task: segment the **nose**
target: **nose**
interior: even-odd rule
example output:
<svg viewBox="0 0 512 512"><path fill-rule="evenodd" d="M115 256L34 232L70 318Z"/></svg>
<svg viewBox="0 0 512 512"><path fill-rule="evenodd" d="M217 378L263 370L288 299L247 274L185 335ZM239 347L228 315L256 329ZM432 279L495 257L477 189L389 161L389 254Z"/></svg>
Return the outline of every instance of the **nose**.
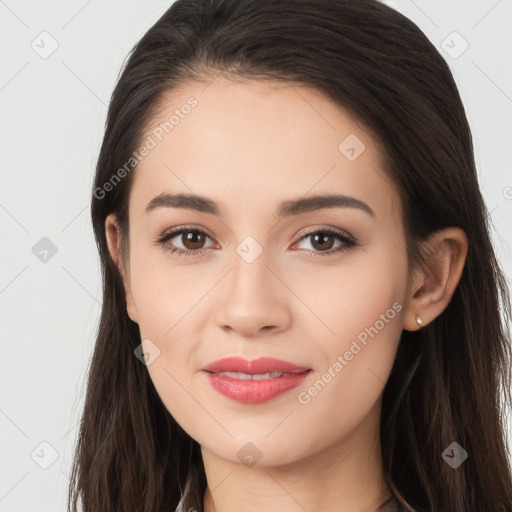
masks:
<svg viewBox="0 0 512 512"><path fill-rule="evenodd" d="M283 282L282 278L277 277L278 272L269 267L269 259L264 251L255 261L249 263L235 253L233 260L233 267L225 278L226 281L219 292L223 295L218 297L219 305L217 312L217 323L223 330L237 334L242 337L259 337L266 333L275 333L287 329L291 320L289 305L291 293Z"/></svg>

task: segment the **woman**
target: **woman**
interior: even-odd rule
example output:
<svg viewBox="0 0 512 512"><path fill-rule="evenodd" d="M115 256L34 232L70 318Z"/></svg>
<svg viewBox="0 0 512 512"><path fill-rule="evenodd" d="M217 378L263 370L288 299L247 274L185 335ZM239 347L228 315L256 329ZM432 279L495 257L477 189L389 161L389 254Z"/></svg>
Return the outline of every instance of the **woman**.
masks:
<svg viewBox="0 0 512 512"><path fill-rule="evenodd" d="M487 212L478 186L470 131L461 100L447 64L417 26L397 12L373 0L177 0L135 46L114 90L94 183L92 218L103 269L104 300L68 499L74 511L80 498L86 511L203 511L262 510L503 512L512 510L512 482L499 400L502 395L510 405L510 347L507 340L511 301L490 241Z"/></svg>

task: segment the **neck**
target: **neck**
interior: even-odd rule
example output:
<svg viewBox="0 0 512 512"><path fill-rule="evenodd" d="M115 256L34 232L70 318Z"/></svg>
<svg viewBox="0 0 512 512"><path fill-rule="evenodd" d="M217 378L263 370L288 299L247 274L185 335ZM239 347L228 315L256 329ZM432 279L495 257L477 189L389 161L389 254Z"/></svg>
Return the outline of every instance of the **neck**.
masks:
<svg viewBox="0 0 512 512"><path fill-rule="evenodd" d="M258 466L248 467L219 457L203 446L201 450L208 484L204 496L204 512L257 512L273 511L288 512L302 512L306 510L321 510L325 512L374 512L391 494L385 482L381 461L379 428L380 422L380 402L351 433L325 449L307 457L285 465L268 467Z"/></svg>

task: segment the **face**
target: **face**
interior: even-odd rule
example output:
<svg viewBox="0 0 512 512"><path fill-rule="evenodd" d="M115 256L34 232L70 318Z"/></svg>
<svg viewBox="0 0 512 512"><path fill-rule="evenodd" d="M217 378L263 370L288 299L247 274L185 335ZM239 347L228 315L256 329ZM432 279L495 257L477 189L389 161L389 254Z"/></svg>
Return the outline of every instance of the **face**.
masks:
<svg viewBox="0 0 512 512"><path fill-rule="evenodd" d="M248 454L260 465L270 466L298 461L348 439L380 405L380 398L394 360L401 333L408 285L407 259L400 205L396 191L383 173L380 152L372 136L345 111L313 89L266 82L237 83L219 77L209 85L189 83L169 95L145 136L156 142L134 172L129 201L129 261L126 273L128 313L139 326L151 378L166 408L189 435L224 460L241 463ZM252 373L283 372L249 380L247 375L209 373L203 368L226 356L252 360L271 357L301 367L293 369L270 365L252 368ZM169 196L179 194L200 196L187 202ZM251 370L249 366L220 367L226 371ZM174 115L172 130L164 124Z"/></svg>

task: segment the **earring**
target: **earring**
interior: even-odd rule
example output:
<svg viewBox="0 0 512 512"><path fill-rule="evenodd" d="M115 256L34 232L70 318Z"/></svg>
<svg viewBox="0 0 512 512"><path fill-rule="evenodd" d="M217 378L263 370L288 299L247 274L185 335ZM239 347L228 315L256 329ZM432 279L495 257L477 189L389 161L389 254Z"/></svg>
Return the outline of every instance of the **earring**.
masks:
<svg viewBox="0 0 512 512"><path fill-rule="evenodd" d="M418 314L417 313L416 320L416 321L418 325L422 325L422 319L420 315Z"/></svg>

